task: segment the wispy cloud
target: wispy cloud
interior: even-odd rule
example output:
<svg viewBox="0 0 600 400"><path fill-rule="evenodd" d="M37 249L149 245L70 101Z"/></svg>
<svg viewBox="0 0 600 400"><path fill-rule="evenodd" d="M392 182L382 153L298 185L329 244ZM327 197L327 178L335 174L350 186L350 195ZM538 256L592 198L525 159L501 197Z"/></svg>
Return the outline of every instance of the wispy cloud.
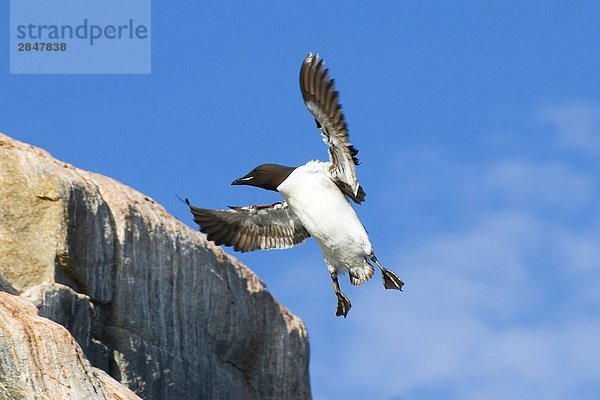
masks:
<svg viewBox="0 0 600 400"><path fill-rule="evenodd" d="M549 127L557 133L557 143L561 146L578 150L585 152L591 152L596 153L600 152L600 105L587 102L576 101L567 103L559 104L546 105L540 108L537 116L540 123Z"/></svg>
<svg viewBox="0 0 600 400"><path fill-rule="evenodd" d="M560 285L564 275L570 275L570 261L575 259L582 265L599 262L595 252L583 253L571 243L560 243L561 236L550 235L546 222L518 214L499 214L490 216L469 231L444 234L427 242L402 257L412 272L406 279L411 284L401 302L391 301L367 293L361 294L357 302L371 310L370 318L352 326L352 333L339 347L353 349L344 353L339 363L348 369L343 375L363 377L364 381L346 383L354 392L377 393L377 398L410 398L423 391L432 394L431 388L439 388L444 397L460 399L479 398L493 399L522 398L563 399L600 380L600 349L592 344L600 328L598 311L580 308L589 300L581 291L589 281L600 282L600 272L572 279L569 285ZM545 259L539 252L562 253L559 264L544 265ZM377 350L373 351L369 343L377 343ZM366 382L375 382L365 390Z"/></svg>
<svg viewBox="0 0 600 400"><path fill-rule="evenodd" d="M563 162L554 161L550 162L536 162L521 160L505 160L494 165L488 170L487 182L494 193L505 200L515 204L552 208L575 208L593 200L594 188L594 180L585 173Z"/></svg>

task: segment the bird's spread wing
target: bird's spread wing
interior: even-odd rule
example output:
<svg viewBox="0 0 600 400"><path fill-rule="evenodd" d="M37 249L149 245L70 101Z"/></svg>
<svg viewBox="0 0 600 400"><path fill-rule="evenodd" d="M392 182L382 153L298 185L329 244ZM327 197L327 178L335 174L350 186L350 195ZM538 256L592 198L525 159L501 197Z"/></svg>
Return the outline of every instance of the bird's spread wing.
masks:
<svg viewBox="0 0 600 400"><path fill-rule="evenodd" d="M300 86L305 104L314 117L318 127L321 131L324 142L328 144L330 160L332 164L331 173L338 187L350 198L359 205L364 199L366 195L357 179L355 167L360 163L357 157L358 151L349 141L348 130L339 100L339 95L334 86L334 80L328 78L328 70L324 65L324 61L310 52L303 63L300 73Z"/></svg>
<svg viewBox="0 0 600 400"><path fill-rule="evenodd" d="M244 252L266 249L283 249L291 247L304 241L310 236L295 214L290 209L285 201L279 202L269 205L260 205L241 207L233 207L229 210L216 210L199 208L194 206L186 199L186 203L189 207L194 217L194 221L199 225L201 231L207 234L207 238L218 245L233 246L234 250Z"/></svg>

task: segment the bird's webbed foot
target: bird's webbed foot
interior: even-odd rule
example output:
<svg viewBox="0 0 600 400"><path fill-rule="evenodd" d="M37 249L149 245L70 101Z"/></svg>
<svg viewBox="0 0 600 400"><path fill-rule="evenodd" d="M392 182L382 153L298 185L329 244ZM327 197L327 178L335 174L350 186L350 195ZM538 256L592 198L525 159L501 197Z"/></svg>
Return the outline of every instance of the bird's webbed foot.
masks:
<svg viewBox="0 0 600 400"><path fill-rule="evenodd" d="M336 316L342 316L346 319L347 314L351 307L351 303L349 299L340 291L335 293L338 299L336 314Z"/></svg>
<svg viewBox="0 0 600 400"><path fill-rule="evenodd" d="M382 278L383 284L386 289L396 289L402 291L402 286L403 288L404 283L400 277L396 273L391 270L384 268L381 269L382 274Z"/></svg>
<svg viewBox="0 0 600 400"><path fill-rule="evenodd" d="M339 282L336 273L331 273L331 277L333 282L334 291L338 299L338 302L336 312L336 316L342 316L346 319L347 314L351 307L351 303L349 299L342 293L339 286Z"/></svg>
<svg viewBox="0 0 600 400"><path fill-rule="evenodd" d="M393 271L383 267L380 263L372 251L368 257L372 261L380 268L382 275L382 280L383 284L386 289L394 289L402 291L402 287L404 286L404 283L400 277Z"/></svg>

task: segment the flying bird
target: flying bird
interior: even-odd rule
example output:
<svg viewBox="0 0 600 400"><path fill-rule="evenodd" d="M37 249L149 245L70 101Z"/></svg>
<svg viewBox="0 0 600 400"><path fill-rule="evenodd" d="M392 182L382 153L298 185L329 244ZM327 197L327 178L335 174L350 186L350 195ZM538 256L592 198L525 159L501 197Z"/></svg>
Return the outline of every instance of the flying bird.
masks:
<svg viewBox="0 0 600 400"><path fill-rule="evenodd" d="M381 270L384 288L402 290L404 283L397 274L381 265L375 254L367 233L349 201L360 204L365 200L366 194L357 179L356 168L359 164L358 151L349 141L348 130L336 90L323 61L318 54L309 53L303 62L300 72L300 88L305 104L312 115L324 141L328 146L329 162L310 161L300 167L291 167L275 164L261 164L242 177L233 181L231 185L249 185L280 193L285 200L273 204L233 207L228 210L205 209L191 205L188 199L185 200L202 232L217 245L233 246L234 250L242 252L267 249L286 249L303 242L312 236L320 246L324 260L333 282L333 288L338 301L335 315L346 317L352 302L341 292L338 276L348 273L351 285L359 285L370 279L374 273L373 263Z"/></svg>

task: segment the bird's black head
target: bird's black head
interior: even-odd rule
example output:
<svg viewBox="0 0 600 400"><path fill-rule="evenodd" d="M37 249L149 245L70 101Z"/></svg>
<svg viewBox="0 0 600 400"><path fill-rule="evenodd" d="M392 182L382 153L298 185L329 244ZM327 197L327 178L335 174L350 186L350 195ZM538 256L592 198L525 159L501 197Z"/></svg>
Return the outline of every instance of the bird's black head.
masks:
<svg viewBox="0 0 600 400"><path fill-rule="evenodd" d="M263 164L258 166L244 176L235 180L230 184L235 185L246 185L259 187L268 190L276 191L278 186L287 178L296 167L289 167L276 164Z"/></svg>

